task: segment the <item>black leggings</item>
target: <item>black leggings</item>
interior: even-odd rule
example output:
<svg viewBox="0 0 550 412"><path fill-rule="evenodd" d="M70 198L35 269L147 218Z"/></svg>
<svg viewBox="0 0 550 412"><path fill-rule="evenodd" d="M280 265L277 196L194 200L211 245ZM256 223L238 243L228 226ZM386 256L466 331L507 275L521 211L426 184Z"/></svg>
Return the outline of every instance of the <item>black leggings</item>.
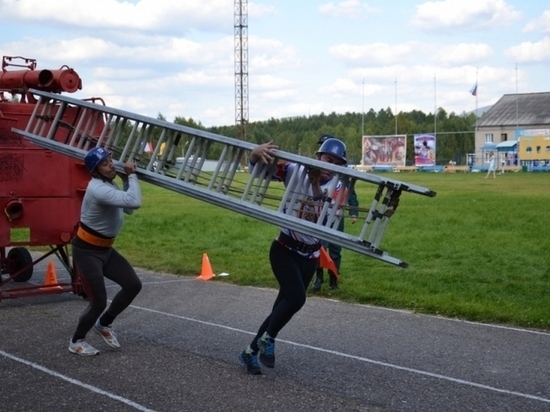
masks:
<svg viewBox="0 0 550 412"><path fill-rule="evenodd" d="M271 312L261 325L256 336L250 346L254 353L258 351L257 341L266 331L271 337L275 338L282 329L301 308L305 304L306 298L306 292L313 276L318 263L318 259L312 259L301 256L291 251L279 243L278 241L274 240L270 249L270 261L272 269L280 287L278 295L275 301Z"/></svg>
<svg viewBox="0 0 550 412"><path fill-rule="evenodd" d="M142 286L141 282L133 268L126 259L113 248L93 248L79 247L73 244L73 264L78 272L89 301L89 305L80 316L74 339L83 339L101 315L107 306L107 295L104 278L108 278L123 287L115 296L106 312L106 316L111 323L122 311L128 307L140 291Z"/></svg>

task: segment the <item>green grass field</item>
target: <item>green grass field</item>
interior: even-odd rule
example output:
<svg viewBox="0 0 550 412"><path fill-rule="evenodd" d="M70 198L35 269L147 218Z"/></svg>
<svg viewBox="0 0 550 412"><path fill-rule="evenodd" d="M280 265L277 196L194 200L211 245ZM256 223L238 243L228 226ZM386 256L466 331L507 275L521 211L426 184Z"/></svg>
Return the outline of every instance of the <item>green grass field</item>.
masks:
<svg viewBox="0 0 550 412"><path fill-rule="evenodd" d="M550 175L542 173L510 173L487 179L480 173L441 174L427 173L391 173L382 176L428 187L438 193L434 199L407 193L402 194L399 207L390 224L381 247L388 253L409 263L409 268L403 269L344 249L339 292L323 291L321 295L346 301L412 310L418 312L492 323L501 323L550 330L550 243L548 239L550 192ZM128 216L115 245L135 266L157 271L189 276L199 276L202 254L207 253L215 273L228 272L230 276L212 280L245 285L277 287L268 262L268 248L279 229L275 226L141 182L144 206L132 216ZM369 208L375 186L366 184L356 186L361 206ZM360 229L346 221L346 231L352 233Z"/></svg>

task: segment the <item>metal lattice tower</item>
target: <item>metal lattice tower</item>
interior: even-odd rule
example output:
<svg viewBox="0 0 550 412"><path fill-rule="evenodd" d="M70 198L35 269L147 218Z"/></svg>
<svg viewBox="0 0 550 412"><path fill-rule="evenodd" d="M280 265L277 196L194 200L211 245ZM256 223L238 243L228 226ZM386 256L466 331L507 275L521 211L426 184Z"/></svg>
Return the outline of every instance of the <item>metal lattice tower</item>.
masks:
<svg viewBox="0 0 550 412"><path fill-rule="evenodd" d="M235 46L235 123L237 127L237 137L242 140L246 140L246 125L248 121L248 24L247 0L235 0L235 13L234 24Z"/></svg>

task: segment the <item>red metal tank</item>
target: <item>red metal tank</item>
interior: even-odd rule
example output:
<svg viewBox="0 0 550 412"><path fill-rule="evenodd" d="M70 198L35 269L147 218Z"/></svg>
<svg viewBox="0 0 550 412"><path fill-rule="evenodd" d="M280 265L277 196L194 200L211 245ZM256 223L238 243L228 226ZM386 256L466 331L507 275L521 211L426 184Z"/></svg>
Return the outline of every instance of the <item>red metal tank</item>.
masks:
<svg viewBox="0 0 550 412"><path fill-rule="evenodd" d="M90 176L81 161L41 148L11 131L12 127L24 130L34 109L35 98L27 91L32 88L56 92L74 92L82 87L81 79L75 71L67 67L57 70L35 70L36 62L31 59L4 56L0 79L0 207L2 211L0 217L0 287L12 280L23 282L30 279L34 263L26 246L51 246L56 253L60 252L66 266L72 270L65 247L71 241L74 228L79 220L82 198ZM16 293L11 288L8 292L0 290L0 299L44 293L44 288ZM78 107L67 107L62 118L68 120L75 117ZM62 142L67 136L67 130L57 130L54 139ZM75 275L71 284L62 291L74 291L77 280ZM6 70L7 66L27 67L27 70ZM7 273L10 277L4 282L1 275ZM56 293L62 288L49 288ZM22 60L25 65L12 62Z"/></svg>

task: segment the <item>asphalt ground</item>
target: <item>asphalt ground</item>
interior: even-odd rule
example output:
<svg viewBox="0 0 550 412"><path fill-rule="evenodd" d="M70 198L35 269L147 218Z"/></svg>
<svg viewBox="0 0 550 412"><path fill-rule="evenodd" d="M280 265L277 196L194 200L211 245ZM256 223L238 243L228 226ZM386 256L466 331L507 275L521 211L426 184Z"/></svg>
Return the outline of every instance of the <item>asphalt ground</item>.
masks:
<svg viewBox="0 0 550 412"><path fill-rule="evenodd" d="M72 293L0 300L0 411L219 411L461 411L550 411L550 332L475 323L312 297L278 336L276 350L276 365L259 376L247 375L236 357L253 337L257 328L269 311L276 295L276 290L231 285L217 278L207 281L136 269L145 286L134 302L116 321L115 326L122 348L114 351L98 336L90 332L87 340L102 352L96 357L81 357L68 352L68 344L80 314L88 303ZM47 260L36 265L30 283L42 284ZM56 273L59 281L69 281L68 273L56 262ZM109 298L113 297L119 287L108 282Z"/></svg>

